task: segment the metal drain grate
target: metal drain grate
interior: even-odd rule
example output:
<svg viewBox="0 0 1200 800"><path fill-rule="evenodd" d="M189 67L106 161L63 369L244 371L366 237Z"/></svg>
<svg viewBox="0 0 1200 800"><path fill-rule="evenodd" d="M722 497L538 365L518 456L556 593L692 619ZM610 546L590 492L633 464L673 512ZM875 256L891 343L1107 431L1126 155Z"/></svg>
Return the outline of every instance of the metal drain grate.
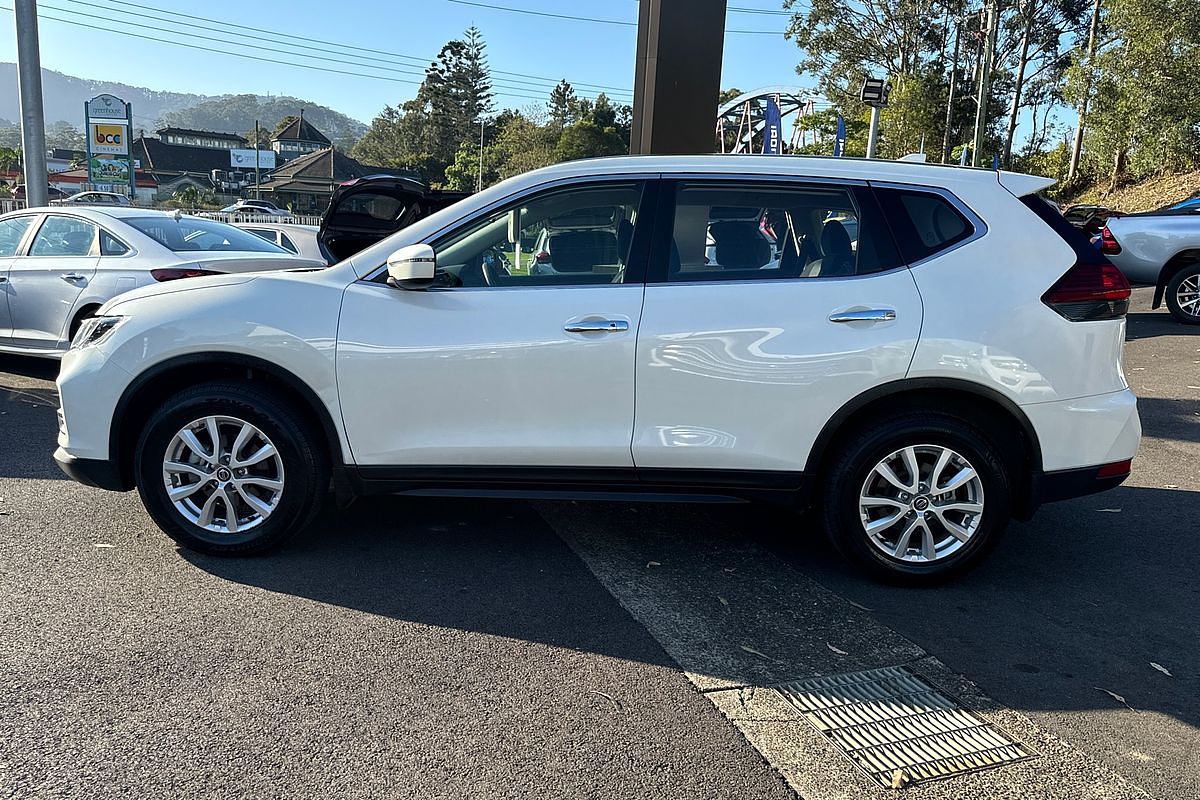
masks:
<svg viewBox="0 0 1200 800"><path fill-rule="evenodd" d="M853 763L885 787L945 777L1012 762L1033 756L1032 752L967 711L901 666L790 682L774 687L819 731L828 736Z"/></svg>

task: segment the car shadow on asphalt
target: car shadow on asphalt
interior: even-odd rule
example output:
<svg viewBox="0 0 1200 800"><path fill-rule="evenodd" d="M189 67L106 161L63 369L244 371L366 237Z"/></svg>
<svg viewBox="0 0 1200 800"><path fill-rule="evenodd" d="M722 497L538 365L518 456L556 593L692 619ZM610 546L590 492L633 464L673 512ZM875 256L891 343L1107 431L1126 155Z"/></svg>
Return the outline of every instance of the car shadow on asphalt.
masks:
<svg viewBox="0 0 1200 800"><path fill-rule="evenodd" d="M53 386L45 386L39 381L54 381L58 368L57 362L39 359L0 355L0 478L66 479L52 459L57 436L57 418L58 396ZM36 381L21 381L20 377L33 377Z"/></svg>
<svg viewBox="0 0 1200 800"><path fill-rule="evenodd" d="M1131 341L1162 336L1200 335L1200 326L1183 324L1175 320L1173 316L1164 309L1149 311L1132 311L1127 314L1126 340Z"/></svg>
<svg viewBox="0 0 1200 800"><path fill-rule="evenodd" d="M325 509L312 527L279 551L262 558L225 559L180 550L180 555L203 570L227 580L400 620L534 642L676 668L659 644L628 615L530 505L522 501L373 497L360 499L347 510Z"/></svg>

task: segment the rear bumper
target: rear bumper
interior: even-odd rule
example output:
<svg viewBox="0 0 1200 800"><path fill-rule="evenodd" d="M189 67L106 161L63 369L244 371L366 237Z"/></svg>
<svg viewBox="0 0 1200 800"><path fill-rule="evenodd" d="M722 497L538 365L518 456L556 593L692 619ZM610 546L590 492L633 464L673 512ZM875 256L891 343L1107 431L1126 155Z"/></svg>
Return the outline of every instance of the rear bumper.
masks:
<svg viewBox="0 0 1200 800"><path fill-rule="evenodd" d="M1113 464L1043 473L1038 477L1034 490L1035 506L1047 503L1089 495L1117 487L1129 477L1128 462L1118 462Z"/></svg>
<svg viewBox="0 0 1200 800"><path fill-rule="evenodd" d="M117 465L113 461L96 459L81 459L73 456L60 446L54 453L55 461L59 467L69 478L85 485L112 491L127 491L133 487L126 484Z"/></svg>
<svg viewBox="0 0 1200 800"><path fill-rule="evenodd" d="M1023 405L1021 409L1033 427L1041 450L1041 469L1048 474L1090 469L1131 459L1136 455L1140 442L1141 430L1136 397L1129 389L1077 399Z"/></svg>

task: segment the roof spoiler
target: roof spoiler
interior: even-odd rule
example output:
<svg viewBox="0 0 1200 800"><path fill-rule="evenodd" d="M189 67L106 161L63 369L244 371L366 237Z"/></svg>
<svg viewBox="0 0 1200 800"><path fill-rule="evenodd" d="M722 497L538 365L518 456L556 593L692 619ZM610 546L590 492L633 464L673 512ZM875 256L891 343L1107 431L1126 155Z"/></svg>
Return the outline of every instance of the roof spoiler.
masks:
<svg viewBox="0 0 1200 800"><path fill-rule="evenodd" d="M998 171L998 177L999 183L1016 197L1022 197L1042 191L1054 185L1057 181L1052 178L1006 171Z"/></svg>

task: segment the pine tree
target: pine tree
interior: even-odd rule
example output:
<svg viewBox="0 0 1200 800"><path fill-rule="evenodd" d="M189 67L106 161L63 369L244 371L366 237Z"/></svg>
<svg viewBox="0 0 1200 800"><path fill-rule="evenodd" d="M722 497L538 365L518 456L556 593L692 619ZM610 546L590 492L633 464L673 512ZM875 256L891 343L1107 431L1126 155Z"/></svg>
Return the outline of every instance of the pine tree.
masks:
<svg viewBox="0 0 1200 800"><path fill-rule="evenodd" d="M564 79L550 92L547 108L551 123L561 131L565 127L573 121L573 113L576 109L577 99L572 85Z"/></svg>

